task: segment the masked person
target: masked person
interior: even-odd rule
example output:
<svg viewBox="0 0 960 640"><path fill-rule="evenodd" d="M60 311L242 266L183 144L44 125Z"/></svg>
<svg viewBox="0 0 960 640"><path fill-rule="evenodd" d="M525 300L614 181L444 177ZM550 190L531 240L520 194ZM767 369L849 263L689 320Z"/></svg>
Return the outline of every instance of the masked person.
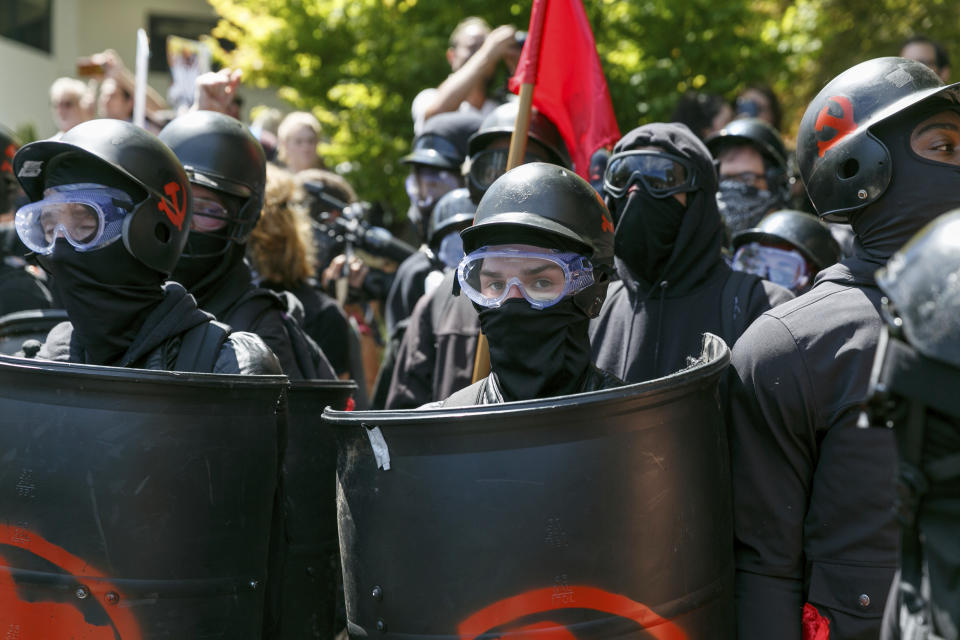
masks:
<svg viewBox="0 0 960 640"><path fill-rule="evenodd" d="M609 215L591 186L568 169L544 163L530 163L511 170L493 183L479 204L473 225L461 232L466 254L456 271L459 294L467 297L477 310L480 325L490 344L491 372L487 377L457 392L439 404L446 407L477 405L552 397L620 386L622 381L592 365L587 327L602 305L612 272L613 236Z"/></svg>
<svg viewBox="0 0 960 640"><path fill-rule="evenodd" d="M960 204L960 112L955 85L946 88L931 70L919 63L899 58L877 58L852 67L829 82L807 108L798 133L798 163L810 198L822 218L849 220L856 234L855 255L819 273L811 290L757 318L732 349L729 422L732 463L739 638L798 638L828 633L831 640L878 638L884 600L899 560L893 476L896 455L892 435L884 430L856 428L860 405L864 403L882 325L880 313L881 294L873 273L927 222Z"/></svg>
<svg viewBox="0 0 960 640"><path fill-rule="evenodd" d="M780 136L774 128L766 122L757 118L745 118L732 121L721 130L707 139L707 146L711 153L719 162L719 182L717 197L720 212L729 236L755 225L766 214L785 206L789 197L789 186L787 168L787 153Z"/></svg>
<svg viewBox="0 0 960 640"><path fill-rule="evenodd" d="M14 157L14 170L31 203L20 208L16 215L17 232L42 267L54 276L54 286L70 320L53 328L36 356L45 359L88 364L170 370L225 373L280 374L277 358L258 337L214 323L211 315L199 310L192 296L179 284L165 281L178 260L189 229L191 213L190 187L182 167L167 147L150 134L132 124L115 120L94 120L75 126L58 141L40 141L23 146Z"/></svg>
<svg viewBox="0 0 960 640"><path fill-rule="evenodd" d="M384 370L392 372L392 376L381 374L377 398L383 398L383 384L387 385L385 407L390 408L414 408L431 401L442 400L455 391L469 385L473 380L480 326L473 306L465 296L453 296L455 274L450 272L431 295L422 297L412 313L393 368ZM466 168L469 199L476 205L493 182L506 172L508 149L518 112L517 103L509 103L499 107L485 119L481 127L469 140ZM573 165L558 129L544 116L534 109L531 114L524 162L549 162L569 169Z"/></svg>
<svg viewBox="0 0 960 640"><path fill-rule="evenodd" d="M955 278L960 269L960 209L937 218L891 258L887 265L876 273L877 283L884 295L881 312L884 323L871 377L870 394L860 425L893 431L899 458L897 474L897 513L901 528L901 568L886 605L881 636L882 640L957 640L960 636L960 543L956 532L960 514L960 405L956 393L960 372L960 291Z"/></svg>
<svg viewBox="0 0 960 640"><path fill-rule="evenodd" d="M840 260L843 255L829 228L814 216L800 211L780 210L767 215L753 228L744 230L734 235L732 242L733 255L731 267L735 270L751 273L788 289L797 295L810 289L818 272Z"/></svg>
<svg viewBox="0 0 960 640"><path fill-rule="evenodd" d="M406 181L406 187L411 203L407 216L416 229L419 240L423 243L417 251L399 265L387 296L384 315L389 336L398 343L413 307L424 293L426 275L440 267L437 256L430 247L426 228L432 212L438 201L447 192L464 186L461 168L467 152L467 142L480 126L481 119L478 115L455 112L439 114L427 121L421 134L414 139L412 152L401 160L411 168Z"/></svg>
<svg viewBox="0 0 960 640"><path fill-rule="evenodd" d="M318 346L302 330L303 307L293 295L282 295L255 286L250 268L244 259L247 240L259 218L265 191L265 159L262 149L247 127L231 117L213 111L194 111L175 119L161 131L159 138L170 147L182 163L192 186L194 198L194 214L184 251L173 272L173 279L183 284L196 298L200 307L235 329L257 333L276 354L286 375L292 379L335 378L335 373Z"/></svg>
<svg viewBox="0 0 960 640"><path fill-rule="evenodd" d="M631 383L660 377L684 368L688 357L699 355L703 332L712 332L731 345L754 319L770 307L793 297L789 292L754 275L731 271L720 254L725 236L716 201L716 175L711 156L702 142L684 125L656 123L640 127L626 134L615 146L605 174L604 189L615 227L616 268L621 280L611 285L605 306L590 328L596 365Z"/></svg>

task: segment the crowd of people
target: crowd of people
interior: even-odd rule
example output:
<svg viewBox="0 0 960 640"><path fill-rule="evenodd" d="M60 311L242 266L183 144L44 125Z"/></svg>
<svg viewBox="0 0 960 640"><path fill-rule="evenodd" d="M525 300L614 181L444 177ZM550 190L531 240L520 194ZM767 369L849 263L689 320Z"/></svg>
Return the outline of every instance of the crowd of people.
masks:
<svg viewBox="0 0 960 640"><path fill-rule="evenodd" d="M322 126L310 112L264 112L249 126L236 118L240 76L228 69L199 78L194 108L176 116L151 108L146 130L132 124L132 80L111 51L90 58L104 73L97 99L84 81L61 77L50 89L56 136L23 145L0 129L0 203L3 257L0 314L64 308L67 319L19 349L20 356L105 366L240 374L283 373L293 380L351 378L360 382L359 406L380 409L470 406L573 394L656 379L681 370L699 353L703 333L717 334L733 349L723 390L733 477L738 637L877 639L889 593L884 638L958 638L960 588L956 555L924 555L893 584L901 553L894 435L889 430L859 428L884 327L940 367L958 367L956 320L939 319L937 350L920 338L934 303L909 302L918 291L956 291L957 219L925 226L960 205L960 92L949 80L949 60L941 45L920 36L907 41L898 56L865 61L839 75L812 100L799 126L795 152L781 138L781 108L770 87L750 86L732 104L717 96L690 94L679 99L672 123L646 123L627 132L582 179L555 124L534 109L521 165L507 172L508 149L519 118L519 104L489 95L489 79L500 62L516 67L524 33L469 17L453 30L447 55L452 73L412 103L407 189L414 247L366 219L372 208L317 155ZM946 502L938 517L956 513L957 473L944 471L943 459L960 451L955 412L938 407L939 440L913 452L912 468ZM915 291L901 289L918 261L925 271ZM931 263L924 242L942 248L940 266ZM920 244L896 253L922 229Z"/></svg>

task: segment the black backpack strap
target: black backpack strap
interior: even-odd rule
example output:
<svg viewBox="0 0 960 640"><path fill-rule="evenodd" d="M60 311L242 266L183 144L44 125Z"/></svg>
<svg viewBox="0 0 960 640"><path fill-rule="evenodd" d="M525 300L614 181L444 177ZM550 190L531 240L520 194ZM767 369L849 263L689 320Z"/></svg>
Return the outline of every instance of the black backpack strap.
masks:
<svg viewBox="0 0 960 640"><path fill-rule="evenodd" d="M209 321L197 325L186 332L181 341L180 349L174 364L174 371L208 373L213 372L222 347L228 338L231 331L228 326L214 321Z"/></svg>

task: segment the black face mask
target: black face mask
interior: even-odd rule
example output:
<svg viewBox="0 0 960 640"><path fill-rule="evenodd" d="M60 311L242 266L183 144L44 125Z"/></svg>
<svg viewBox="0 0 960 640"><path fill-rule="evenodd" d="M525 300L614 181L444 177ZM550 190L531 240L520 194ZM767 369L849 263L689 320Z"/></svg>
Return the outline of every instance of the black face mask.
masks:
<svg viewBox="0 0 960 640"><path fill-rule="evenodd" d="M38 256L37 260L53 277L54 286L74 328L74 336L85 351L87 364L109 365L118 361L130 346L147 316L162 300L164 275L151 269L131 256L119 239L103 248L88 252L77 252L64 238L57 238L52 254Z"/></svg>
<svg viewBox="0 0 960 640"><path fill-rule="evenodd" d="M627 198L622 207L617 207L619 211L614 240L615 255L621 259L637 277L652 285L661 278L674 249L686 209L673 195L665 198L654 198L642 186L629 192Z"/></svg>
<svg viewBox="0 0 960 640"><path fill-rule="evenodd" d="M735 180L720 180L717 196L718 209L729 235L754 227L764 216L768 212L775 208L777 203L769 190L756 188Z"/></svg>
<svg viewBox="0 0 960 640"><path fill-rule="evenodd" d="M191 232L183 255L177 264L170 278L181 284L196 297L200 299L209 285L214 284L220 275L226 271L229 249L227 245L230 241L224 236L205 233Z"/></svg>
<svg viewBox="0 0 960 640"><path fill-rule="evenodd" d="M891 180L882 197L851 218L851 224L858 237L859 244L869 257L886 261L924 226L938 216L960 206L960 167L919 157L910 146L910 137L915 124L945 108L932 106L918 113L877 127L876 134L890 152L893 170Z"/></svg>
<svg viewBox="0 0 960 640"><path fill-rule="evenodd" d="M591 353L588 335L588 317L575 306L569 297L556 304L543 310L533 309L524 299L510 299L498 308L477 307L480 325L489 342L491 369L497 376L504 399L509 401L542 398L577 393L591 364Z"/></svg>

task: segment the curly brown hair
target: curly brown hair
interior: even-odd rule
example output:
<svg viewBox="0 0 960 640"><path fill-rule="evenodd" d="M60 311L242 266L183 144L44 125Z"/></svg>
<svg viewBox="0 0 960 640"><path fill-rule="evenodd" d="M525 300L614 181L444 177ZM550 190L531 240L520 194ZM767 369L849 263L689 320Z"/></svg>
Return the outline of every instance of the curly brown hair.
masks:
<svg viewBox="0 0 960 640"><path fill-rule="evenodd" d="M297 286L314 274L316 247L309 216L300 204L304 200L292 175L287 171L268 164L265 200L260 219L248 240L248 253L254 267L264 280L289 288Z"/></svg>

